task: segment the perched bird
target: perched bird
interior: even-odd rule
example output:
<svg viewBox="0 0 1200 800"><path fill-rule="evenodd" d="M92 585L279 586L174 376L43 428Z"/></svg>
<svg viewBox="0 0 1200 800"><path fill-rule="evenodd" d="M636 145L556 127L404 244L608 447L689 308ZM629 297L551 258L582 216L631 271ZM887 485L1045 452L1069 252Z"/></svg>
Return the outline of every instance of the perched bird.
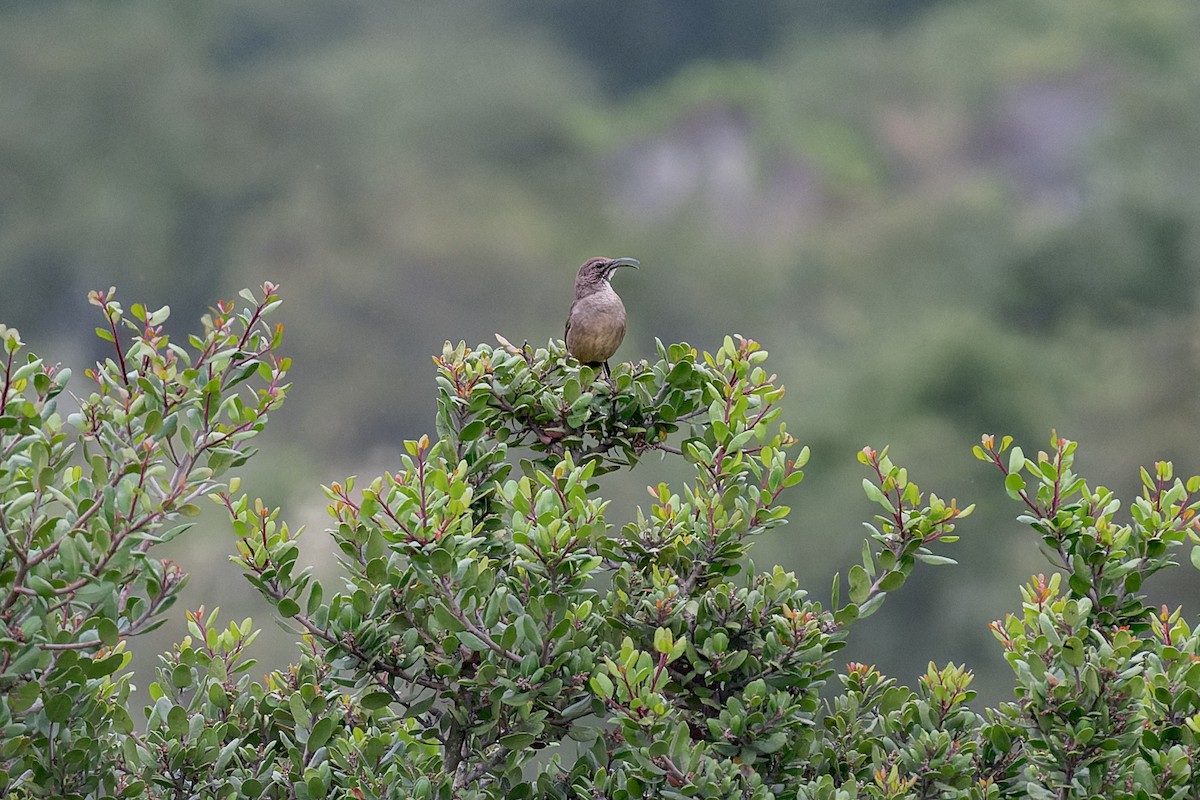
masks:
<svg viewBox="0 0 1200 800"><path fill-rule="evenodd" d="M613 259L597 257L588 260L579 268L575 282L574 299L566 322L565 339L568 352L581 362L590 365L602 365L605 375L609 373L608 360L617 350L626 332L626 313L623 303L611 286L611 278L616 269L626 266L638 268L639 262L632 258Z"/></svg>

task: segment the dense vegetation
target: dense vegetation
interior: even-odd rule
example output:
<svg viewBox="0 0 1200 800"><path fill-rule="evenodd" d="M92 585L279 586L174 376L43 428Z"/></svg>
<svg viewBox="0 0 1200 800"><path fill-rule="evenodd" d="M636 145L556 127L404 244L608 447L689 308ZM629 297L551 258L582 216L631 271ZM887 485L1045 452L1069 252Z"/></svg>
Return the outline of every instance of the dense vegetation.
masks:
<svg viewBox="0 0 1200 800"><path fill-rule="evenodd" d="M1200 476L1178 480L1168 462L1156 463L1124 520L1113 492L1074 473L1075 443L1055 436L1049 449L1028 457L1006 437L984 436L974 455L996 470L1056 570L1024 586L1022 608L991 625L1014 675L1012 700L978 713L970 668L931 663L913 690L868 665L835 661L857 625L929 566L953 564L942 552L972 509L923 491L885 451L861 450L865 494L878 508L858 564L834 576L830 604L814 599L790 571L758 568L747 558L755 537L788 521L784 490L801 482L808 456L781 419L783 388L766 369L767 354L752 340L728 337L715 353L661 343L656 361L619 365L610 378L567 357L564 346L445 346L437 362L437 435L407 442L399 466L368 482L337 481L324 489L344 577L323 583L300 559L296 530L225 474L254 457L250 445L288 394L275 287L268 283L242 307L219 303L183 346L162 331L169 310L120 305L112 291L92 293L111 354L87 373L94 389L65 420L57 408L70 374L27 353L16 330L1 326L3 393L0 397L0 730L0 791L9 797L702 798L1187 798L1200 791L1200 638L1177 611L1149 607L1143 585L1196 536ZM255 681L251 620L226 625L204 607L187 613L190 634L161 658L143 721L130 707L130 649L178 597L186 575L157 549L192 526L182 521L205 494L227 511L239 568L299 638L298 662ZM650 486L651 504L619 529L607 522L600 478L657 451L688 465L688 480Z"/></svg>

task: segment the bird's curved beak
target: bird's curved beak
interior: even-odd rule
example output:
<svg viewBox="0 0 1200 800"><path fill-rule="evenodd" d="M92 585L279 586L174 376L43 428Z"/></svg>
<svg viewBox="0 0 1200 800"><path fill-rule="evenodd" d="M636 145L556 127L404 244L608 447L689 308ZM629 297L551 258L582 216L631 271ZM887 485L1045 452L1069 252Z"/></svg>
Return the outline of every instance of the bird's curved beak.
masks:
<svg viewBox="0 0 1200 800"><path fill-rule="evenodd" d="M610 270L625 266L629 266L635 268L640 268L640 263L637 259L631 258L616 258L618 259L613 259L610 265Z"/></svg>

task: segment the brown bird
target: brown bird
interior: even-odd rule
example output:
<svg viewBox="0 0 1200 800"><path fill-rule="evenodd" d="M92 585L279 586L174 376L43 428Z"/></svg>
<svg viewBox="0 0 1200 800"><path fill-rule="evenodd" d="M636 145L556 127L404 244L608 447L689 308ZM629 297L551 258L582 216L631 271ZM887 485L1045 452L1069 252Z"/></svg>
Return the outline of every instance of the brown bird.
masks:
<svg viewBox="0 0 1200 800"><path fill-rule="evenodd" d="M590 365L602 365L605 375L609 373L608 360L617 350L626 332L626 313L623 303L610 284L614 270L626 266L639 268L639 262L632 258L613 259L597 257L588 260L580 267L576 276L574 298L565 328L565 339L568 352L581 362Z"/></svg>

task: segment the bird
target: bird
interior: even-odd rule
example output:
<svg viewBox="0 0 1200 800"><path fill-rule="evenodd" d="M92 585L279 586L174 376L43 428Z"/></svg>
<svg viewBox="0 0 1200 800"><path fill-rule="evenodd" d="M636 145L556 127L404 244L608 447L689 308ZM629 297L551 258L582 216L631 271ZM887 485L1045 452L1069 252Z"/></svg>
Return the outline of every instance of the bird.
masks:
<svg viewBox="0 0 1200 800"><path fill-rule="evenodd" d="M577 272L574 289L574 299L569 312L564 335L567 351L582 363L592 366L602 365L605 376L610 374L608 360L617 350L625 335L627 319L623 303L611 285L612 274L620 267L640 268L638 260L631 258L617 258L593 257L584 262Z"/></svg>

